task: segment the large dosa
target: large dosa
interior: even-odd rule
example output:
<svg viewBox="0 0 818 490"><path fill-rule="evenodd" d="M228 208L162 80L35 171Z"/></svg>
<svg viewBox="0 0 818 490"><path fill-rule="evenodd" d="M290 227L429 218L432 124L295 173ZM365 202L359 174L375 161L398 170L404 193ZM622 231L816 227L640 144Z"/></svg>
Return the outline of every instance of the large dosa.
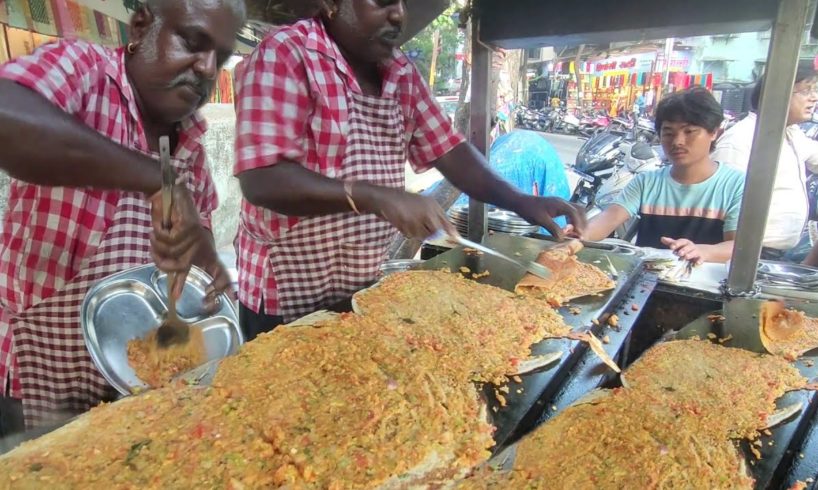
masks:
<svg viewBox="0 0 818 490"><path fill-rule="evenodd" d="M743 456L732 443L734 438L754 438L757 431L768 425L768 419L775 409L775 400L788 391L802 388L806 381L793 366L779 358L721 346L702 341L689 340L664 343L653 347L624 373L629 387L605 391L603 395L576 404L543 425L519 444L513 473L477 474L458 488L462 490L581 488L619 489L626 488L698 488L721 489L752 488L754 482L747 472Z"/></svg>
<svg viewBox="0 0 818 490"><path fill-rule="evenodd" d="M527 295L545 299L553 305L559 305L576 298L600 293L614 288L615 284L608 275L594 265L581 262L576 258L576 254L584 247L578 240L573 240L564 244L542 251L537 258L536 262L550 269L553 273L549 279L544 279L527 273L514 289L519 294Z"/></svg>
<svg viewBox="0 0 818 490"><path fill-rule="evenodd" d="M771 301L764 304L761 309L760 334L764 347L772 354L792 360L809 351L818 348L818 319L809 318L802 312L785 308L783 303L776 301Z"/></svg>

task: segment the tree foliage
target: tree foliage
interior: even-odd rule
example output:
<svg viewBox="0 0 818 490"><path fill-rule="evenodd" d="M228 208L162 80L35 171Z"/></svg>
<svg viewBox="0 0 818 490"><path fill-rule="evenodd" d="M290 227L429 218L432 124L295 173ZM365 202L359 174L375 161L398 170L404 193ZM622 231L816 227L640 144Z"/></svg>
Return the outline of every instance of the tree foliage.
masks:
<svg viewBox="0 0 818 490"><path fill-rule="evenodd" d="M440 32L440 45L437 63L435 89L445 89L450 79L460 79L460 74L457 70L456 54L463 39L458 23L455 5L448 9L417 35L405 44L402 49L405 53L409 54L423 76L428 82L432 63L433 39L435 30Z"/></svg>

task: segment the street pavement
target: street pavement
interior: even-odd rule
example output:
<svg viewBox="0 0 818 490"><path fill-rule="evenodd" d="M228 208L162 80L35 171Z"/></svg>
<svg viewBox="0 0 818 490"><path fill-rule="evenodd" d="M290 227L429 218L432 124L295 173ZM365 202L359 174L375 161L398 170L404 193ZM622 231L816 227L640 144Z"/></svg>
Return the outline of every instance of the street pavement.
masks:
<svg viewBox="0 0 818 490"><path fill-rule="evenodd" d="M577 136L569 135L540 132L539 134L545 138L556 150L562 162L572 167L575 162L576 156L579 150L586 140Z"/></svg>

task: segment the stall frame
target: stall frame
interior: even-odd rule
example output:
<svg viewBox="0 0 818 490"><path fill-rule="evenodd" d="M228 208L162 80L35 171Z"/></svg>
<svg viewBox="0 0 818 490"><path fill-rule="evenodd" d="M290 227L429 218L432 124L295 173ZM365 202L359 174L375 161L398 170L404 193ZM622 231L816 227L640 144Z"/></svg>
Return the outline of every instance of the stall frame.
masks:
<svg viewBox="0 0 818 490"><path fill-rule="evenodd" d="M686 2L635 0L626 2L554 0L519 0L512 2L501 0L473 0L473 42L471 142L485 154L488 147L488 115L491 104L489 89L491 51L493 47L508 49L524 49L556 44L560 45L719 34L717 33L761 31L771 27L773 32L768 55L766 76L754 142L751 153L734 252L727 278L717 301L722 301L727 311L742 299L756 296L758 292L756 281L765 227L786 126L786 119L804 28L810 17L809 0L744 0L739 10L731 0L690 0ZM815 478L818 458L813 449L818 448L818 422L804 429L815 416L815 395L805 395L809 404L797 423L803 435L800 453L789 447L772 468L760 483L764 488L773 481L785 481L790 485L798 479ZM584 392L602 385L606 377L593 372L595 364L587 352L571 377L551 401L553 410L543 410L542 422L572 402ZM484 204L472 200L470 204L469 239L480 242L485 235L487 227ZM741 328L727 321L727 331ZM817 27L813 21L813 36Z"/></svg>

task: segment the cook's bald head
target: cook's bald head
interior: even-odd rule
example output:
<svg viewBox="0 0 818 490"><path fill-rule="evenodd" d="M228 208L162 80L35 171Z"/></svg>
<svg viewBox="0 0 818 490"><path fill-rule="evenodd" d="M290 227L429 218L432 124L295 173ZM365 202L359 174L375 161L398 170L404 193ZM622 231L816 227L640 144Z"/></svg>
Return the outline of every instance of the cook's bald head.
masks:
<svg viewBox="0 0 818 490"><path fill-rule="evenodd" d="M183 1L196 1L194 0L145 0L144 3L157 17L161 18L168 11L168 7L176 6ZM235 16L243 22L247 19L247 12L246 5L244 0L215 0L209 3L221 4L225 8L230 9Z"/></svg>

